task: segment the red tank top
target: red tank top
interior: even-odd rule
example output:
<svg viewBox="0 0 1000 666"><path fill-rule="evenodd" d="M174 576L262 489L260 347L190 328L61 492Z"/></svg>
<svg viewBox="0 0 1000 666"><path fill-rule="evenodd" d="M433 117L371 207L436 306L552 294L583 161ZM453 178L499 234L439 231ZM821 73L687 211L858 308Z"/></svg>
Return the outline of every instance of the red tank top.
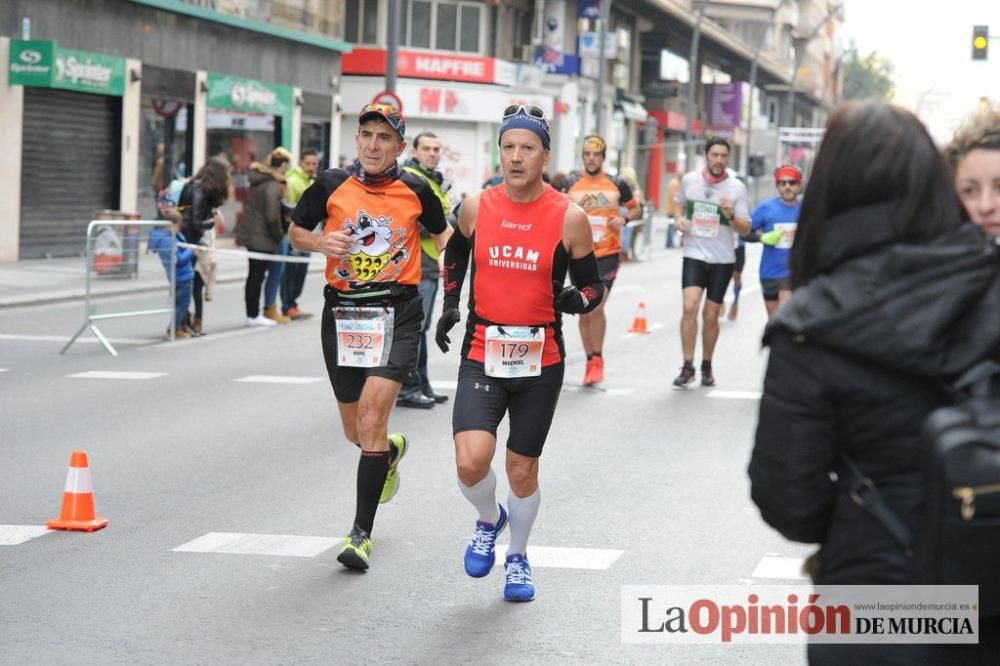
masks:
<svg viewBox="0 0 1000 666"><path fill-rule="evenodd" d="M553 266L557 249L562 240L564 219L569 200L562 194L547 185L539 198L529 203L515 203L506 196L506 184L483 191L481 196L474 236L471 300L472 311L479 319L492 324L516 326L548 325L557 321L553 303ZM562 358L554 327L548 326L545 330L542 365L547 366L561 362ZM476 321L467 358L483 362L485 355L485 325Z"/></svg>

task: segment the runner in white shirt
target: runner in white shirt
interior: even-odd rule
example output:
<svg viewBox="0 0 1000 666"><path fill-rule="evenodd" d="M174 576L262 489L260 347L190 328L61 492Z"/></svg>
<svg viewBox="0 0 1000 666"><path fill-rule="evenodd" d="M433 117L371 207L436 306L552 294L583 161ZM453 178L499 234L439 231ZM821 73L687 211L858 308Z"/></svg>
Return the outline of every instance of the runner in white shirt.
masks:
<svg viewBox="0 0 1000 666"><path fill-rule="evenodd" d="M727 288L733 273L738 236L750 233L750 218L747 193L745 185L727 172L731 146L726 139L710 136L705 145L706 166L705 170L688 173L682 180L677 197L678 209L677 228L683 232L683 314L680 325L684 363L679 375L673 382L675 387L686 387L695 377L693 361L698 329L697 315L704 293L706 298L702 314L703 359L701 369L703 386L715 386L711 362L719 331L719 317Z"/></svg>

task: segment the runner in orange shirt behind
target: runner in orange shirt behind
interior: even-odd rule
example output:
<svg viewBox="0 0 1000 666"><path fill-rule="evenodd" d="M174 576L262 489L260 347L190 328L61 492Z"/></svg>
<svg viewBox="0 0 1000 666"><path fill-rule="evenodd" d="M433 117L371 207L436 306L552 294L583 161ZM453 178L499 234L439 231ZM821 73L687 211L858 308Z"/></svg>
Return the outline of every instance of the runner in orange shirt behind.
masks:
<svg viewBox="0 0 1000 666"><path fill-rule="evenodd" d="M583 383L590 386L604 380L603 344L606 328L606 318L604 310L619 268L621 247L621 230L628 222L641 217L641 209L629 186L621 178L607 174L603 169L607 147L603 138L597 135L589 135L584 140L582 156L585 172L571 182L566 196L585 210L590 223L600 276L605 288L604 300L592 312L580 316L579 328L587 362Z"/></svg>

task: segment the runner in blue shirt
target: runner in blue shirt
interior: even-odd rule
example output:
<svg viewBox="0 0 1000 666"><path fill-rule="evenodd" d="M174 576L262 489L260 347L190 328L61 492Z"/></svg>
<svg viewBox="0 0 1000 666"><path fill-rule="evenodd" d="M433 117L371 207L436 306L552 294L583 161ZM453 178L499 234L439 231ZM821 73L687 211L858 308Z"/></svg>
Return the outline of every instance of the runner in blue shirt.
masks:
<svg viewBox="0 0 1000 666"><path fill-rule="evenodd" d="M779 196L767 200L761 203L752 214L752 233L746 240L753 241L758 240L764 244L759 270L760 284L769 318L780 305L790 298L791 292L788 260L793 242L801 205L798 196L802 188L802 173L796 166L784 165L775 170L775 181Z"/></svg>

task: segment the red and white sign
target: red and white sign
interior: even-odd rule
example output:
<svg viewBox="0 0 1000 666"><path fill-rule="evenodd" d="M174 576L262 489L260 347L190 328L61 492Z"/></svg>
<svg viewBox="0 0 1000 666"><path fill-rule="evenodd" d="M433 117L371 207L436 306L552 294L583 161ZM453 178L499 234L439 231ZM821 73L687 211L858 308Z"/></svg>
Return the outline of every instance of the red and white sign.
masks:
<svg viewBox="0 0 1000 666"><path fill-rule="evenodd" d="M419 51L399 50L397 61L397 75L401 77L509 85L515 84L516 72L506 61L501 61L494 58ZM383 49L363 48L354 48L351 52L342 56L341 61L343 73L349 75L373 75L384 76L386 69L387 52Z"/></svg>

